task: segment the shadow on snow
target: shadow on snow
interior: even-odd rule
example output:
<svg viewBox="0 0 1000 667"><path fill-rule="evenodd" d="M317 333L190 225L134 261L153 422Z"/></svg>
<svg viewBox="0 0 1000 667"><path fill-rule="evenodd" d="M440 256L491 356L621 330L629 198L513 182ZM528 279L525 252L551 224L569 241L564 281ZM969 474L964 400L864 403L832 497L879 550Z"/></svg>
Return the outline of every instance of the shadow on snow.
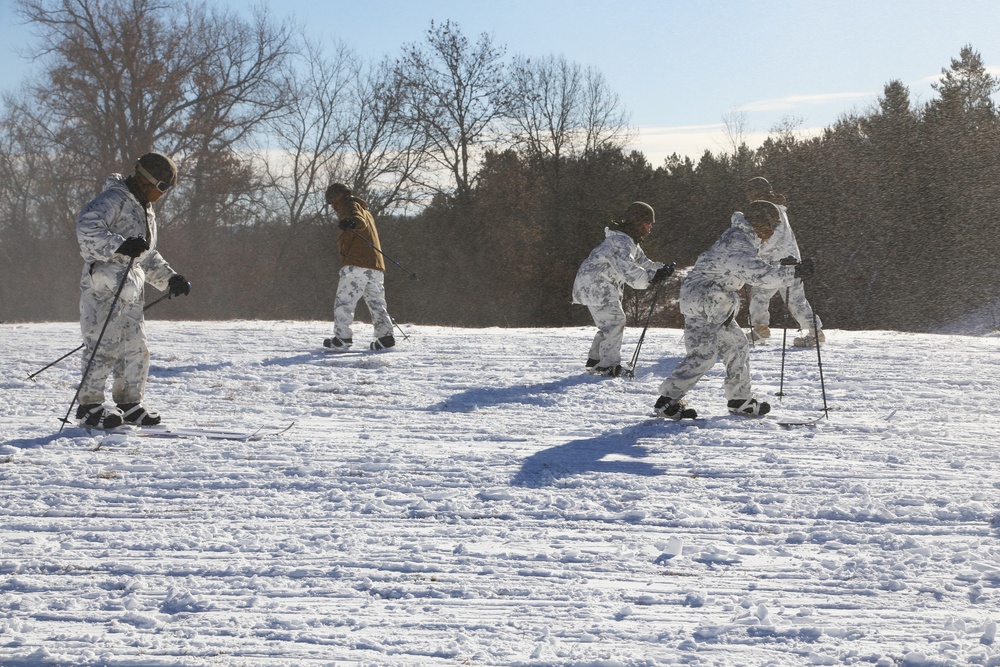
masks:
<svg viewBox="0 0 1000 667"><path fill-rule="evenodd" d="M556 398L552 395L564 392L571 387L588 383L597 383L602 380L586 374L579 374L556 380L528 385L513 385L502 387L481 387L471 388L455 394L429 409L456 412L470 411L478 408L506 404L523 404L541 406L548 406L556 403Z"/></svg>
<svg viewBox="0 0 1000 667"><path fill-rule="evenodd" d="M3 441L3 445L20 449L32 449L42 447L62 438L72 438L81 437L77 431L82 430L74 426L69 426L72 431L55 432L32 438L21 438ZM54 430L58 428L57 424L54 428Z"/></svg>
<svg viewBox="0 0 1000 667"><path fill-rule="evenodd" d="M644 476L656 476L664 473L663 468L641 460L649 455L648 447L637 443L642 439L663 435L662 421L634 425L589 438L576 440L540 451L525 459L519 471L510 482L513 486L536 487L555 485L563 479L590 473L615 473Z"/></svg>

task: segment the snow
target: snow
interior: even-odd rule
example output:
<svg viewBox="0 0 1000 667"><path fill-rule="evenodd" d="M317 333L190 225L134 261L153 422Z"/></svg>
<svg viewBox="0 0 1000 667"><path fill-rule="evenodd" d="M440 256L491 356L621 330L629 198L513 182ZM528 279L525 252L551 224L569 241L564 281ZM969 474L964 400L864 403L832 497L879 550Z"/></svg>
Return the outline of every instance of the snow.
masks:
<svg viewBox="0 0 1000 667"><path fill-rule="evenodd" d="M830 330L822 358L830 418L808 427L783 428L777 420L811 418L824 407L816 350L788 350L780 403L781 335L751 351L756 391L774 403L773 420L726 416L719 364L687 398L705 419L682 424L651 419L658 384L683 355L680 330L652 329L646 337L637 380L599 379L582 372L592 329L461 329L410 325L394 351L337 355L318 347L331 328L328 322L148 322L152 369L146 399L171 425L245 429L295 424L287 433L254 441L144 438L132 433L91 436L75 426L57 432L79 378L76 362L65 361L29 381L26 376L80 343L76 323L0 324L3 399L0 419L0 665L15 665L876 665L999 665L996 625L1000 617L1000 455L994 443L1000 420L998 338ZM623 355L629 358L639 331L628 330ZM360 324L355 340L366 340L371 328Z"/></svg>

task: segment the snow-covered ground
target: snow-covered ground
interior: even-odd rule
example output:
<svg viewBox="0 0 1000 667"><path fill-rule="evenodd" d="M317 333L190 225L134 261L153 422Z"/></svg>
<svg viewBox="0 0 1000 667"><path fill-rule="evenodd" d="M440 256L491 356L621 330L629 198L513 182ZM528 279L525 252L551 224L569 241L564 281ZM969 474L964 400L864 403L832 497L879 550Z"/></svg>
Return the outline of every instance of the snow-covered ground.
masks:
<svg viewBox="0 0 1000 667"><path fill-rule="evenodd" d="M785 361L784 399L778 404L781 338L752 350L756 390L774 402L774 419L752 420L725 416L720 363L687 398L705 419L682 425L650 418L658 384L683 354L679 330L649 330L636 381L591 378L581 371L592 332L589 328L524 330L404 327L410 338L391 352L337 355L319 350L328 322L249 322L198 323L152 321L148 328L153 361L146 401L174 425L249 428L295 424L285 434L252 442L89 435L75 427L56 434L78 380L77 363L66 361L29 382L25 376L80 343L76 323L0 325L0 665L23 665L940 665L1000 665L1000 449L1000 338L830 331L822 355L830 418L812 427L782 428L777 421L815 416L824 407L815 350L790 350ZM629 358L639 331L631 329L622 353Z"/></svg>

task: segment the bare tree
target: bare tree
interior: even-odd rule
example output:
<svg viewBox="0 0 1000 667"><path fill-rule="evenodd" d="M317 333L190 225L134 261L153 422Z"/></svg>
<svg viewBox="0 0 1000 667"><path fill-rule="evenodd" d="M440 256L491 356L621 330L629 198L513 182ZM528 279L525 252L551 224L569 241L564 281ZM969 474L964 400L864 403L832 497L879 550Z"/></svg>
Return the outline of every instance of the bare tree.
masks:
<svg viewBox="0 0 1000 667"><path fill-rule="evenodd" d="M135 156L152 148L180 156L187 176L189 218L214 225L240 195L250 191L247 166L235 150L266 119L281 112L284 98L276 75L292 48L291 31L285 26L276 26L262 10L248 21L231 12L183 0L17 0L17 11L32 24L41 39L34 55L46 65L41 79L30 88L30 97L18 110L36 121L40 133L62 157L79 163L79 173L104 174L130 164Z"/></svg>
<svg viewBox="0 0 1000 667"><path fill-rule="evenodd" d="M622 147L629 141L628 115L621 107L618 96L609 89L603 76L594 70L570 62L561 56L550 56L534 61L521 57L516 58L511 69L511 93L507 110L515 146L531 159L553 162L553 173L558 174L561 159Z"/></svg>
<svg viewBox="0 0 1000 667"><path fill-rule="evenodd" d="M49 172L46 162L47 154L33 143L33 133L20 121L20 117L7 111L0 120L0 236L5 240L0 246L0 252L10 262L9 246L30 237L39 236L43 237L51 233L54 221L38 216L40 203L35 194L44 191L43 179ZM5 106L14 103L11 95L5 95Z"/></svg>
<svg viewBox="0 0 1000 667"><path fill-rule="evenodd" d="M356 192L362 193L376 216L389 210L405 210L423 201L424 190L417 185L417 178L428 159L428 135L409 123L404 114L406 98L406 82L392 62L384 60L374 65L359 65L353 77L352 102L348 111L347 146L351 152L352 169L347 180Z"/></svg>
<svg viewBox="0 0 1000 667"><path fill-rule="evenodd" d="M408 115L414 126L426 135L428 143L428 168L423 171L423 182L437 192L463 199L471 194L476 178L475 162L484 148L495 144L497 140L495 123L502 117L509 92L503 62L506 48L494 45L492 38L484 33L474 45L461 33L458 24L448 21L439 25L432 24L426 35L426 43L407 45L398 64L399 75L406 84ZM450 184L442 182L437 174L442 170L449 175Z"/></svg>
<svg viewBox="0 0 1000 667"><path fill-rule="evenodd" d="M295 225L315 220L316 213L308 210L309 205L318 210L324 204L318 197L329 182L343 181L365 199L376 216L386 211L405 209L421 201L422 191L415 186L413 179L426 158L426 137L414 129L404 116L405 85L393 63L385 60L373 65L363 61L341 44L334 45L333 56L327 57L319 46L304 39L303 56L290 64L287 74L287 113L268 121L268 134L261 139L260 155L272 199L278 199L279 217Z"/></svg>
<svg viewBox="0 0 1000 667"><path fill-rule="evenodd" d="M532 159L543 159L551 158L557 163L569 153L573 152L574 133L579 131L582 121L583 77L581 67L571 63L561 56L551 56L535 61L522 57L515 58L511 71L512 89L508 111L513 127L513 137L515 146Z"/></svg>
<svg viewBox="0 0 1000 667"><path fill-rule="evenodd" d="M749 134L751 130L748 114L745 109L734 107L722 116L723 126L723 133L726 145L725 147L726 151L729 155L735 155L739 153L741 146L745 146Z"/></svg>
<svg viewBox="0 0 1000 667"><path fill-rule="evenodd" d="M79 209L81 197L89 195L89 190L80 185L80 176L72 162L64 160L40 139L35 122L21 114L16 107L22 99L8 93L3 99L4 109L0 116L0 320L55 317L59 313L72 312L73 290L39 289L58 284L73 285L78 275L79 249L64 222Z"/></svg>
<svg viewBox="0 0 1000 667"><path fill-rule="evenodd" d="M624 147L632 138L629 115L622 106L618 94L612 91L603 75L599 71L588 67L585 74L585 89L586 121L584 125L585 135L585 150L589 155L611 149Z"/></svg>
<svg viewBox="0 0 1000 667"><path fill-rule="evenodd" d="M345 171L348 112L344 90L350 86L355 69L352 55L343 43L336 44L331 57L326 57L317 44L305 40L301 58L289 63L285 73L286 113L271 118L259 152L268 191L277 202L277 216L294 227L314 220L316 213L309 210L310 202L317 208L323 203L314 201L314 195L324 189L329 174Z"/></svg>

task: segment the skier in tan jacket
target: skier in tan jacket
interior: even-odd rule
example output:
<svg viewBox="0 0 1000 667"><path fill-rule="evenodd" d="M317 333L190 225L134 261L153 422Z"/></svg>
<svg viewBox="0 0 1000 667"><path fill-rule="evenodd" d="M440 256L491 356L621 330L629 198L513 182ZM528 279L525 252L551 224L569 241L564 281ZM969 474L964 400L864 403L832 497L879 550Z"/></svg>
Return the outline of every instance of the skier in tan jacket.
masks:
<svg viewBox="0 0 1000 667"><path fill-rule="evenodd" d="M393 324L387 310L384 287L384 277L385 267L375 221L365 201L354 196L350 188L342 183L334 183L327 188L325 195L326 201L336 212L339 222L338 246L340 252L341 266L334 310L334 338L324 339L324 346L336 350L347 350L353 345L353 333L352 326L358 301L363 298L371 314L375 337L368 347L374 351L394 347Z"/></svg>

